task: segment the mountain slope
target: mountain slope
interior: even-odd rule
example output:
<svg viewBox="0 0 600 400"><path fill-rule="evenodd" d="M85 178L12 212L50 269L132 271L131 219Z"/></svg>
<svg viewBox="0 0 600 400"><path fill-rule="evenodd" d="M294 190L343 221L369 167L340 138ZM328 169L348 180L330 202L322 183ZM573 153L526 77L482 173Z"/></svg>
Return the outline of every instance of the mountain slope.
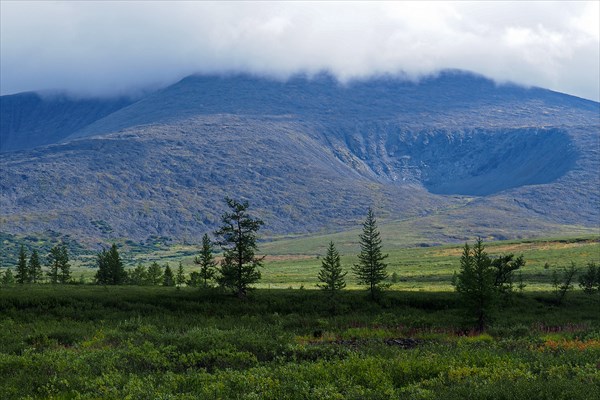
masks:
<svg viewBox="0 0 600 400"><path fill-rule="evenodd" d="M58 142L93 122L110 114L131 103L131 101L124 98L103 100L99 99L74 99L61 95L44 96L34 93L23 93L0 97L0 152L20 150Z"/></svg>
<svg viewBox="0 0 600 400"><path fill-rule="evenodd" d="M553 125L598 122L598 103L538 88L527 88L511 85L497 86L494 82L479 76L458 71L446 71L416 83L392 77L384 77L352 82L342 85L329 75L323 74L310 79L300 76L283 82L245 75L223 76L191 76L169 87L145 97L130 106L97 121L72 136L82 136L112 132L134 126L152 123L174 121L196 115L228 114L241 115L288 115L305 121L329 123L338 128L340 123L378 122L392 120L408 128L427 126L447 128L454 127L503 127Z"/></svg>
<svg viewBox="0 0 600 400"><path fill-rule="evenodd" d="M381 219L443 220L453 224L446 237L453 241L472 233L479 220L486 235L517 236L564 224L596 228L600 217L598 203L600 121L597 103L537 88L528 89L511 85L498 86L483 77L452 70L416 83L385 77L341 85L325 74L312 80L300 77L283 82L241 75L225 77L193 76L122 107L102 117L94 116L89 123L56 140L62 143L4 154L0 166L0 230L12 233L55 231L68 232L89 241L125 238L144 240L150 236L165 236L178 240L193 241L218 224L225 196L249 200L254 211L264 219L269 235L339 230L354 226L363 218L366 207L374 204ZM417 229L430 230L414 222Z"/></svg>
<svg viewBox="0 0 600 400"><path fill-rule="evenodd" d="M22 227L34 223L43 229L56 229L56 218L60 218L62 230L82 234L115 235L143 239L149 234L192 239L199 231L213 228L218 223L225 195L250 200L253 207L259 209L271 232L304 232L325 227L324 222L339 221L340 225L354 224L371 202L376 201L387 209L394 209L390 200L395 189L362 177L342 162L329 150L289 121L244 118L226 115L191 118L176 124L147 126L124 132L83 139L28 152L8 154L5 161L6 171L1 180L3 194L12 194L19 201L13 202L3 196L3 226ZM415 213L426 208L428 202L434 206L447 202L442 200L428 200L429 195L422 189L415 188L403 193L403 202L412 203L403 211Z"/></svg>

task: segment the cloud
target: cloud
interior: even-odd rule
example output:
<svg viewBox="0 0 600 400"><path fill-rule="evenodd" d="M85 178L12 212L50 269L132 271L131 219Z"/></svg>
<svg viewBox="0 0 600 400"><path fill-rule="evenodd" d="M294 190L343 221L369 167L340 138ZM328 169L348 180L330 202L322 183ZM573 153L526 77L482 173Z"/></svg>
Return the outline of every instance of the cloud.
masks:
<svg viewBox="0 0 600 400"><path fill-rule="evenodd" d="M508 81L547 88L596 100L600 98L600 11L598 2L349 2L281 2L224 2L24 2L2 1L0 32L0 84L2 94L41 89L63 89L78 95L115 95L168 84L192 73L248 72L284 78L296 72L314 73L328 69L343 80L383 73L405 73L415 78L446 68L458 68L477 72L501 82Z"/></svg>

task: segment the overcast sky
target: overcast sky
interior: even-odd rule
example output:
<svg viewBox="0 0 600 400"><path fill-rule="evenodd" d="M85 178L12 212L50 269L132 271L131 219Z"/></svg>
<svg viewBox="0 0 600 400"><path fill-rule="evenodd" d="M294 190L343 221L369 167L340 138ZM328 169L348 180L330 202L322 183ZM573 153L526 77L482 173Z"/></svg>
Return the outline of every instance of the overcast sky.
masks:
<svg viewBox="0 0 600 400"><path fill-rule="evenodd" d="M86 96L125 94L138 90L166 85L192 73L249 72L274 76L283 79L293 73L329 70L343 80L383 73L406 73L415 78L446 68L457 68L477 72L501 82L508 81L547 88L598 101L600 96L600 2L470 2L466 3L432 2L357 3L241 2L219 3L197 2L31 2L2 0L0 32L0 82L2 94L33 90L59 89Z"/></svg>

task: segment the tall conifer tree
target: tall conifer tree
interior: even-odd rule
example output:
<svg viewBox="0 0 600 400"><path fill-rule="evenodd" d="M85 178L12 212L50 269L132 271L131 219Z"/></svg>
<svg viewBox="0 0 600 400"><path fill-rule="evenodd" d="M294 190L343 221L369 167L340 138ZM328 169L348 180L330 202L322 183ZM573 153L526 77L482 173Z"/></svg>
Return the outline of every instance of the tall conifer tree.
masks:
<svg viewBox="0 0 600 400"><path fill-rule="evenodd" d="M6 285L10 285L15 283L15 279L13 274L11 268L7 268L4 273L2 277L2 284Z"/></svg>
<svg viewBox="0 0 600 400"><path fill-rule="evenodd" d="M387 264L383 262L389 255L382 255L382 243L372 208L368 208L366 220L363 224L363 233L359 236L361 252L358 256L359 262L353 266L353 271L360 285L367 285L370 293L371 299L375 300L382 289L386 287L385 281L388 277L387 270Z"/></svg>
<svg viewBox="0 0 600 400"><path fill-rule="evenodd" d="M460 270L455 280L456 291L460 294L463 303L468 313L476 319L477 329L482 332L489 320L491 311L496 299L496 293L495 280L496 274L490 258L484 249L482 241L479 237L472 249L466 243L460 261Z"/></svg>
<svg viewBox="0 0 600 400"><path fill-rule="evenodd" d="M48 270L47 274L50 280L50 283L55 284L59 282L60 258L60 251L58 246L53 246L50 250L48 257Z"/></svg>
<svg viewBox="0 0 600 400"><path fill-rule="evenodd" d="M33 250L33 251L30 257L28 269L29 269L29 281L33 283L39 283L42 277L42 268L37 250Z"/></svg>
<svg viewBox="0 0 600 400"><path fill-rule="evenodd" d="M153 262L149 267L147 273L147 281L149 285L160 285L163 280L163 273L162 269L158 263L157 262Z"/></svg>
<svg viewBox="0 0 600 400"><path fill-rule="evenodd" d="M136 267L128 274L128 282L132 285L142 286L147 284L147 269L139 262Z"/></svg>
<svg viewBox="0 0 600 400"><path fill-rule="evenodd" d="M48 256L48 264L49 270L47 274L49 276L51 284L64 283L68 283L71 277L69 260L67 248L63 243L52 247Z"/></svg>
<svg viewBox="0 0 600 400"><path fill-rule="evenodd" d="M176 284L178 288L182 286L185 282L186 280L184 271L183 266L181 261L180 261L178 266L177 273L175 279Z"/></svg>
<svg viewBox="0 0 600 400"><path fill-rule="evenodd" d="M230 210L222 215L222 227L214 234L221 239L220 243L224 253L224 258L221 264L219 282L223 287L230 289L240 298L245 298L250 285L258 281L261 276L259 269L262 265L263 256L258 258L255 254L258 249L256 242L257 238L256 233L264 223L259 219L250 217L247 212L248 202L241 203L229 198L225 198Z"/></svg>
<svg viewBox="0 0 600 400"><path fill-rule="evenodd" d="M97 263L98 269L96 276L96 280L98 284L111 285L121 285L126 283L127 275L121 258L120 257L116 244L113 244L109 250L102 250L98 255Z"/></svg>
<svg viewBox="0 0 600 400"><path fill-rule="evenodd" d="M165 264L163 278L163 286L173 286L175 285L175 281L173 272L169 265L170 264Z"/></svg>
<svg viewBox="0 0 600 400"><path fill-rule="evenodd" d="M69 283L71 279L71 275L69 259L68 253L66 245L60 245L60 267L59 282L63 284Z"/></svg>
<svg viewBox="0 0 600 400"><path fill-rule="evenodd" d="M15 279L16 283L21 284L29 283L30 281L29 271L27 265L27 257L24 246L22 244L19 252L19 256L16 270Z"/></svg>
<svg viewBox="0 0 600 400"><path fill-rule="evenodd" d="M208 234L204 234L202 241L202 247L199 258L198 256L194 259L194 263L200 266L199 275L203 282L204 287L208 287L210 281L215 278L217 263L214 257L213 252L214 254L213 246Z"/></svg>

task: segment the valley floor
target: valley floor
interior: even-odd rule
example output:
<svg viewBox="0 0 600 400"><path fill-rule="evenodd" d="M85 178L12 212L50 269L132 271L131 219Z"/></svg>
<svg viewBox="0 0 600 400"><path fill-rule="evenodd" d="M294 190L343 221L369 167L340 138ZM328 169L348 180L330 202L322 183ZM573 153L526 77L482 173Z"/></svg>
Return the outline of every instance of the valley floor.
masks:
<svg viewBox="0 0 600 400"><path fill-rule="evenodd" d="M245 302L216 290L164 287L123 287L27 285L0 288L0 391L3 399L33 398L174 399L474 399L600 399L600 297L586 295L579 291L569 293L562 307L552 306L552 293L531 291L516 295L511 303L499 308L486 334L474 334L458 303L457 294L450 292L389 291L379 303L369 301L364 291L345 291L334 304L316 290L255 290Z"/></svg>

